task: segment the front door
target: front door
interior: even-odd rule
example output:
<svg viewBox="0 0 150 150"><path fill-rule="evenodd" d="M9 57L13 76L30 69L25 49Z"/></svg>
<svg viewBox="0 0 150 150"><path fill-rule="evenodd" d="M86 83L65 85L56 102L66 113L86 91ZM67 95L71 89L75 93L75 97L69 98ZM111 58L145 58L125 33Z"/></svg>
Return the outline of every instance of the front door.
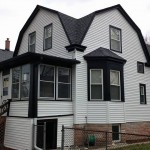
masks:
<svg viewBox="0 0 150 150"><path fill-rule="evenodd" d="M1 93L2 91L1 95L2 99L2 104L4 101L5 100L9 99L9 75L4 75L6 76L2 76L2 89Z"/></svg>
<svg viewBox="0 0 150 150"><path fill-rule="evenodd" d="M47 120L39 120L37 123L38 127L37 125L37 146L41 148L45 147L44 146L44 140L43 142L44 132L43 128L44 126L44 121L46 124L46 148L47 150L52 149L56 149L57 147L57 119L51 119Z"/></svg>

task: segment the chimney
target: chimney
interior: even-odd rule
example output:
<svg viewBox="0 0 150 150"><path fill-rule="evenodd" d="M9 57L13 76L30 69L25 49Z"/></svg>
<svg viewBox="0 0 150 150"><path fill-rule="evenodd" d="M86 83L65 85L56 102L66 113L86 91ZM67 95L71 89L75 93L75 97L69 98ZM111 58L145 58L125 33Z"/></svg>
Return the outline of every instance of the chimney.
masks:
<svg viewBox="0 0 150 150"><path fill-rule="evenodd" d="M10 49L10 42L8 37L7 40L5 42L5 50L9 51Z"/></svg>

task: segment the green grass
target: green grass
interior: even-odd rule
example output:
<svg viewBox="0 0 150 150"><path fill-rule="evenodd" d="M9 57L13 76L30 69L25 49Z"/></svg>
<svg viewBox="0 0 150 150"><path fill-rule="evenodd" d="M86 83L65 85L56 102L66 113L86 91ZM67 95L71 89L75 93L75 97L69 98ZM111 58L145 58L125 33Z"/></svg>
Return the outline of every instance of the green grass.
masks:
<svg viewBox="0 0 150 150"><path fill-rule="evenodd" d="M119 148L113 148L109 150L150 150L150 143L146 144L141 144L131 145Z"/></svg>

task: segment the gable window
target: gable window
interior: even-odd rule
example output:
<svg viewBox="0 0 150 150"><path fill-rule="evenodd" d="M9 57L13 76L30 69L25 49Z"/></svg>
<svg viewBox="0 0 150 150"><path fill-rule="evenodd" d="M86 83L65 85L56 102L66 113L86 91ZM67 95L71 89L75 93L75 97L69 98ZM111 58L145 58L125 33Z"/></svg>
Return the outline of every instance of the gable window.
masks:
<svg viewBox="0 0 150 150"><path fill-rule="evenodd" d="M59 67L57 69L57 98L60 99L71 99L71 70L69 68Z"/></svg>
<svg viewBox="0 0 150 150"><path fill-rule="evenodd" d="M103 98L103 70L101 69L91 69L90 72L90 100L102 100Z"/></svg>
<svg viewBox="0 0 150 150"><path fill-rule="evenodd" d="M40 80L39 93L39 97L48 98L54 99L54 91L55 85L54 87L55 79L55 70L54 66L44 65L40 65Z"/></svg>
<svg viewBox="0 0 150 150"><path fill-rule="evenodd" d="M121 33L121 29L111 26L110 27L110 49L118 52L122 52L122 42Z"/></svg>
<svg viewBox="0 0 150 150"><path fill-rule="evenodd" d="M120 72L115 70L110 70L110 88L111 100L120 100L121 98L120 83Z"/></svg>
<svg viewBox="0 0 150 150"><path fill-rule="evenodd" d="M141 84L139 85L140 89L140 104L146 104L146 85L145 84Z"/></svg>
<svg viewBox="0 0 150 150"><path fill-rule="evenodd" d="M52 24L49 25L44 28L44 50L46 50L52 48Z"/></svg>
<svg viewBox="0 0 150 150"><path fill-rule="evenodd" d="M137 62L137 72L140 73L144 73L144 63L140 62Z"/></svg>
<svg viewBox="0 0 150 150"><path fill-rule="evenodd" d="M29 39L28 43L29 41L28 51L31 52L35 52L35 48L36 38L36 32L32 32L34 33L29 34Z"/></svg>

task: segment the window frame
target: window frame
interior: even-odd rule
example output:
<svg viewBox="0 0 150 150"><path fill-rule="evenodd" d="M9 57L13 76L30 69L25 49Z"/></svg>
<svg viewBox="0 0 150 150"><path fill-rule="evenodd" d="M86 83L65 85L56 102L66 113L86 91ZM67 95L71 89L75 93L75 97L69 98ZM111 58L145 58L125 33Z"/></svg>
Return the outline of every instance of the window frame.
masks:
<svg viewBox="0 0 150 150"><path fill-rule="evenodd" d="M121 81L120 75L120 71L116 70L112 70L111 68L110 73L110 97L111 101L121 101ZM119 90L120 88L120 95L119 99L112 99L111 96L111 85L113 86L117 86L120 87ZM119 73L119 85L113 84L111 84L111 76L111 71L114 71Z"/></svg>
<svg viewBox="0 0 150 150"><path fill-rule="evenodd" d="M120 53L122 53L122 30L120 28L110 25L109 26L109 38L110 46L110 50ZM120 50L113 49L111 46L111 39L112 41L111 34L111 30L112 28L118 30L119 30L120 34ZM113 40L115 40L114 38ZM116 41L118 41L117 39Z"/></svg>
<svg viewBox="0 0 150 150"><path fill-rule="evenodd" d="M144 74L144 63L142 62L137 61L137 72L143 74ZM139 65L142 65L143 69L142 73L139 69Z"/></svg>
<svg viewBox="0 0 150 150"><path fill-rule="evenodd" d="M64 100L71 101L72 97L72 80L71 76L72 76L71 68L58 66L55 68L57 69L56 74L56 100L62 100L63 101ZM58 85L59 83L70 84L70 97L68 98L59 98L58 95L58 91L59 93L58 89ZM62 68L69 69L70 73L70 82L69 83L59 82L58 81L58 68Z"/></svg>
<svg viewBox="0 0 150 150"><path fill-rule="evenodd" d="M139 86L139 90L140 98L140 104L147 104L146 97L146 84L141 84L140 82ZM141 101L141 87L145 88L144 89L144 102Z"/></svg>
<svg viewBox="0 0 150 150"><path fill-rule="evenodd" d="M43 51L45 51L49 49L52 49L52 44L53 30L53 24L52 23L48 25L47 24L44 28L43 39ZM49 48L45 48L45 41L47 38L45 38L45 29L47 28L50 27L51 28L51 47ZM50 38L49 36L48 39L49 38Z"/></svg>
<svg viewBox="0 0 150 150"><path fill-rule="evenodd" d="M28 52L32 52L30 49L30 47L31 45L35 45L35 50L34 48L33 54L35 52L36 48L36 31L33 32L28 35ZM30 44L30 36L32 35L35 34L35 43L33 44Z"/></svg>
<svg viewBox="0 0 150 150"><path fill-rule="evenodd" d="M43 64L39 64L38 67L38 99L44 100L43 99L51 100L55 100L55 95L56 91L55 93L56 89L56 69L54 65ZM52 83L52 81L50 81L40 80L40 66L42 65L50 67L53 67L54 69L54 97L40 97L40 83L41 81L48 82Z"/></svg>
<svg viewBox="0 0 150 150"><path fill-rule="evenodd" d="M121 134L119 134L121 131L121 125L119 124L112 124L112 141L115 142L120 142L121 140ZM119 130L118 135L119 133L118 137L119 135L119 139L117 140L113 140L113 132L114 134L113 129L114 126L118 126Z"/></svg>
<svg viewBox="0 0 150 150"><path fill-rule="evenodd" d="M103 85L104 87L103 82L103 69L99 68L101 69L90 69L90 85L89 83L90 87L90 101L103 101L104 100L103 96L104 98L103 89L104 88ZM92 99L91 96L91 85L102 85L102 99ZM95 84L91 83L91 74L92 70L101 70L102 78L102 83L100 84L99 82L98 84L94 83Z"/></svg>

